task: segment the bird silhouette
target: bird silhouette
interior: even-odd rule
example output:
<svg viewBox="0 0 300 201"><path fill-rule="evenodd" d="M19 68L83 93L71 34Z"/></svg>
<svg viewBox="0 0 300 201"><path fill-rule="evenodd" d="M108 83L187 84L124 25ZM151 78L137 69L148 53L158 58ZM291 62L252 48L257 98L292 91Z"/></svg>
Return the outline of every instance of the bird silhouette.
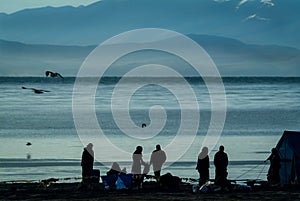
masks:
<svg viewBox="0 0 300 201"><path fill-rule="evenodd" d="M46 71L45 74L48 78L48 76L53 77L59 77L63 79L65 78L60 74L56 72Z"/></svg>
<svg viewBox="0 0 300 201"><path fill-rule="evenodd" d="M32 88L28 88L23 86L22 89L29 89L33 91L33 92L37 94L41 94L45 92L51 92L47 90L43 90Z"/></svg>

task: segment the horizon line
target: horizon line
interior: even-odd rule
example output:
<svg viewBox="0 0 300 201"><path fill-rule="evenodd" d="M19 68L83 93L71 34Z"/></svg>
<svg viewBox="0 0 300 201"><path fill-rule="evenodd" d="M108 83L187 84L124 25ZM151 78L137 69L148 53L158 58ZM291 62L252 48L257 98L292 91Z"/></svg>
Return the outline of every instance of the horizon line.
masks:
<svg viewBox="0 0 300 201"><path fill-rule="evenodd" d="M233 75L219 76L221 77L215 76L194 76L186 75L188 76L183 76L181 77L188 78L300 78L300 76L293 76L275 75ZM41 78L50 79L52 78L41 76L28 75L22 76L18 76L12 75L14 76L8 75L4 76L0 75L0 78ZM167 76L126 76L128 78L177 78L179 77ZM64 76L64 78L99 78L96 76L85 77L69 76ZM109 76L104 76L101 78L121 78L125 76L117 76L118 75L113 76L107 75Z"/></svg>

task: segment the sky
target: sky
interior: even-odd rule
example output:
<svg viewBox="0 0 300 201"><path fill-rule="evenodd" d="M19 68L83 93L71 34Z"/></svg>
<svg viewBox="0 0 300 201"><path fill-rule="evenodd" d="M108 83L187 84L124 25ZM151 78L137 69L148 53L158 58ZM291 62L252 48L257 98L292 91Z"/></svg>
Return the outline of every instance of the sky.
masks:
<svg viewBox="0 0 300 201"><path fill-rule="evenodd" d="M0 12L10 14L18 11L21 10L29 8L37 8L41 7L50 6L57 7L70 5L76 7L82 5L88 5L95 2L100 1L98 0L0 0Z"/></svg>

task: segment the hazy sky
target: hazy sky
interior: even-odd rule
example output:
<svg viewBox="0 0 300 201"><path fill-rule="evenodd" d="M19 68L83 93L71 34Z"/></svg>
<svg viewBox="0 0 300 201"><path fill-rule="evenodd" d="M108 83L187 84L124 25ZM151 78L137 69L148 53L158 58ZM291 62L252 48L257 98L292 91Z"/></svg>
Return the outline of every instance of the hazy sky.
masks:
<svg viewBox="0 0 300 201"><path fill-rule="evenodd" d="M57 7L69 5L75 6L86 5L99 1L100 0L0 0L0 12L9 13L7 14L11 13L28 8L35 8L49 6Z"/></svg>

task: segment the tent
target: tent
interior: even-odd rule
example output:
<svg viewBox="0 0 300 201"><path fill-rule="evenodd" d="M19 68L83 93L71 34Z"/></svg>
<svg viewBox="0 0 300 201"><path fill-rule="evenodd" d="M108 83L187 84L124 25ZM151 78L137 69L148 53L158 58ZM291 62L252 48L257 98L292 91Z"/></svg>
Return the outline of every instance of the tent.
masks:
<svg viewBox="0 0 300 201"><path fill-rule="evenodd" d="M281 161L280 174L280 181L281 185L290 184L295 182L300 183L300 130L299 132L293 131L284 131L284 132L276 147L277 151L278 150Z"/></svg>

